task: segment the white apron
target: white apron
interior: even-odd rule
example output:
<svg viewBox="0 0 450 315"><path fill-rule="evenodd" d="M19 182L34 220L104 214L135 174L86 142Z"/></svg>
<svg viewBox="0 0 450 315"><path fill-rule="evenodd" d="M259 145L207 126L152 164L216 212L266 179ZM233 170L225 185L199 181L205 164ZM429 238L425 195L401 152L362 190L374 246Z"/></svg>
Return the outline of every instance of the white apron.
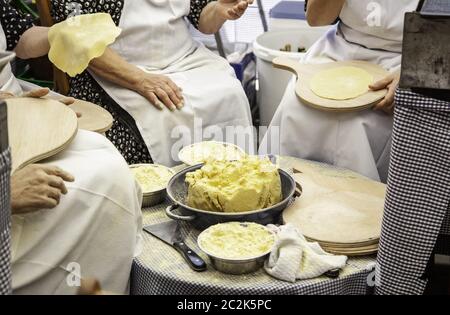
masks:
<svg viewBox="0 0 450 315"><path fill-rule="evenodd" d="M287 88L282 101L260 146L260 153L267 153L287 155L328 163L356 171L375 180L387 181L393 117L380 111L367 110L353 113L330 113L313 109L303 104L296 96L294 90L295 82L294 78ZM378 64L390 71L400 70L404 13L415 10L420 0L347 0L340 14L341 22L331 30L310 49L303 62L308 63L316 63L340 60L362 60Z"/></svg>
<svg viewBox="0 0 450 315"><path fill-rule="evenodd" d="M11 93L15 95L21 95L21 90L20 86L18 82L12 72L11 67L8 63L0 72L0 91L7 92ZM6 51L7 47L6 36L0 23L0 51Z"/></svg>
<svg viewBox="0 0 450 315"><path fill-rule="evenodd" d="M242 147L251 153L255 151L250 111L247 99L239 81L235 77L233 70L225 60L214 54L192 39L184 17L189 14L190 1L182 0L146 0L138 1L126 0L119 25L122 30L121 35L111 47L129 62L148 72L167 75L183 90L185 105L181 111L171 112L167 109L160 111L136 92L120 87L93 74L94 78L113 99L133 117L155 163L171 166L178 162L178 151L187 144L211 139L232 142ZM245 127L245 132L241 128L240 133L250 133L252 139L243 143L242 139L234 140L233 134L237 130L230 130L237 126Z"/></svg>
<svg viewBox="0 0 450 315"><path fill-rule="evenodd" d="M96 133L80 130L69 147L57 155L42 162L51 165L56 165L74 175L75 182L66 184L69 194L62 196L60 204L56 208L28 214L12 216L12 239L11 244L12 266L12 285L14 294L76 294L78 277L87 278L93 277L99 280L103 289L116 293L127 293L132 261L134 256L141 252L142 230L141 204L142 196L140 188L130 173L125 161L115 147L104 137ZM0 90L10 92L18 96L24 90L32 90L40 87L25 83L23 90L8 65L0 74ZM6 40L0 24L0 51L6 51ZM80 266L79 275L76 266Z"/></svg>
<svg viewBox="0 0 450 315"><path fill-rule="evenodd" d="M60 203L56 208L22 215L12 215L12 285L14 294L76 294L79 275L83 278L95 278L99 280L103 289L114 293L127 294L133 257L140 252L142 227L141 214L141 191L130 172L123 158L112 144L103 136L96 133L80 130L70 146L61 153L42 162L49 165L56 165L74 175L75 182L66 184L68 191L67 195L62 196Z"/></svg>

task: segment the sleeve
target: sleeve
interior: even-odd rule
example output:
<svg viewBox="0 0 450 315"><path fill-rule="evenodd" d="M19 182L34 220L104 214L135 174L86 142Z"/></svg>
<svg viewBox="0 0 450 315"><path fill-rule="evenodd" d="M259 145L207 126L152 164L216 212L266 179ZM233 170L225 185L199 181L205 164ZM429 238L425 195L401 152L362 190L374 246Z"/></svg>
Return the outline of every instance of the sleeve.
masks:
<svg viewBox="0 0 450 315"><path fill-rule="evenodd" d="M20 38L24 32L33 26L33 18L28 14L24 14L20 12L11 5L9 0L0 0L0 22L6 36L7 46L7 50L14 50Z"/></svg>
<svg viewBox="0 0 450 315"><path fill-rule="evenodd" d="M201 13L208 3L212 2L214 0L191 0L190 3L190 12L188 16L188 18L192 25L196 28L198 28Z"/></svg>

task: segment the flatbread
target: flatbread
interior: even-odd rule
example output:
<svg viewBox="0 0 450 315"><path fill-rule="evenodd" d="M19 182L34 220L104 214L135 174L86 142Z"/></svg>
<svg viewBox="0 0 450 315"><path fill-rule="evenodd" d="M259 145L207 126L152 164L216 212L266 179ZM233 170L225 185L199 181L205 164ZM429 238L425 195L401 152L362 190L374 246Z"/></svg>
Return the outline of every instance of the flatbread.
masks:
<svg viewBox="0 0 450 315"><path fill-rule="evenodd" d="M330 244L344 244L367 243L380 237L386 189L385 185L368 179L362 178L334 176L312 172L293 175L295 179L303 188L302 196L283 212L283 219L285 223L291 223L298 227L307 238L313 240Z"/></svg>
<svg viewBox="0 0 450 315"><path fill-rule="evenodd" d="M89 14L72 17L51 27L49 31L48 37L50 45L49 58L52 63L58 68L73 77L83 72L88 66L90 61L95 58L100 57L105 51L107 46L113 43L122 31L114 23L110 15L106 13L98 13L96 14Z"/></svg>
<svg viewBox="0 0 450 315"><path fill-rule="evenodd" d="M373 83L374 79L372 75L363 69L349 66L350 67L338 67L331 69L322 71L316 74L310 81L310 88L317 96L328 99L337 100L347 100L356 98L368 92L369 88L369 85Z"/></svg>

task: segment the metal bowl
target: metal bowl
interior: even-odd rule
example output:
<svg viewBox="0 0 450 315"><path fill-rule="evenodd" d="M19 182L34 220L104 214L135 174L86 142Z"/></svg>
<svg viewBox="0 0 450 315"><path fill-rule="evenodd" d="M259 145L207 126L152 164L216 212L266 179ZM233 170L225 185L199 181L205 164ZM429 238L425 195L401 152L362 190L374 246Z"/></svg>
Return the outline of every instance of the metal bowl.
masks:
<svg viewBox="0 0 450 315"><path fill-rule="evenodd" d="M159 190L151 192L144 192L143 195L142 206L143 208L150 207L157 205L165 201L167 196L167 192L165 188ZM155 164L135 164L129 166L130 170L132 168L142 167L153 166L163 167L169 171L170 173L175 174L175 173L176 172L171 169L161 165Z"/></svg>
<svg viewBox="0 0 450 315"><path fill-rule="evenodd" d="M282 202L267 208L245 212L233 213L215 212L207 211L190 207L186 204L188 185L185 181L186 174L201 168L204 164L200 164L185 169L175 174L169 182L167 188L167 194L169 198L174 204L166 208L166 212L167 216L174 220L189 221L196 228L202 230L216 224L234 221L241 222L253 222L265 225L279 222L281 212L292 202L293 198L297 197L301 195L301 187L297 187L293 178L286 172L280 169L279 172L281 180L282 192ZM175 213L177 210L179 214Z"/></svg>
<svg viewBox="0 0 450 315"><path fill-rule="evenodd" d="M227 274L240 275L245 274L252 273L258 270L264 266L264 263L270 253L272 249L260 255L248 258L242 259L232 259L219 257L209 252L202 247L202 243L201 241L204 234L205 236L205 230L198 236L197 243L200 249L207 254L214 268L219 271ZM273 234L274 233L265 227L261 226L268 231ZM242 225L246 223L241 222Z"/></svg>

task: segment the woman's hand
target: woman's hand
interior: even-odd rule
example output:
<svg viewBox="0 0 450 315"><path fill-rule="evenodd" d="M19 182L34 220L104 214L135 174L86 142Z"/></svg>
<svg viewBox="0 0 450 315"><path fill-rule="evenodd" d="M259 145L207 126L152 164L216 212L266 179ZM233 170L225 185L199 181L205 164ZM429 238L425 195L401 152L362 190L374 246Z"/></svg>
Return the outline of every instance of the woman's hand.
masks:
<svg viewBox="0 0 450 315"><path fill-rule="evenodd" d="M47 88L40 88L38 89L32 90L23 94L21 97L40 98L46 97L50 92L51 91ZM75 99L71 97L61 97L63 98L56 100L66 105L70 105L74 103L75 101Z"/></svg>
<svg viewBox="0 0 450 315"><path fill-rule="evenodd" d="M216 8L219 15L222 19L227 20L235 20L240 18L245 12L249 5L255 1L253 0L218 0Z"/></svg>
<svg viewBox="0 0 450 315"><path fill-rule="evenodd" d="M151 74L143 72L140 79L137 83L135 90L144 97L150 102L157 108L161 110L165 106L172 111L182 108L184 104L184 100L182 94L182 90L168 77L163 75Z"/></svg>
<svg viewBox="0 0 450 315"><path fill-rule="evenodd" d="M209 3L203 9L201 13L198 27L199 31L205 34L213 34L219 31L223 24L228 20L235 20L241 17L245 12L249 5L255 1L253 0L217 0Z"/></svg>
<svg viewBox="0 0 450 315"><path fill-rule="evenodd" d="M394 110L394 102L395 92L397 88L400 81L400 72L396 72L389 75L385 78L369 86L370 90L377 91L384 89L388 89L388 92L384 99L377 104L374 108L376 110L382 110L389 114L393 114Z"/></svg>
<svg viewBox="0 0 450 315"><path fill-rule="evenodd" d="M25 93L20 96L20 97L41 98L45 97L49 94L50 90L47 88L39 88ZM74 103L75 99L71 97L63 97L63 98L56 100L66 105L70 105ZM0 100L5 99L17 97L12 94L12 93L1 91L0 92ZM77 117L79 118L81 117L81 113L76 112Z"/></svg>
<svg viewBox="0 0 450 315"><path fill-rule="evenodd" d="M15 172L11 178L11 205L13 214L27 213L45 209L50 209L56 207L59 203L62 194L67 194L67 189L64 182L73 182L75 177L57 167L34 164L25 167Z"/></svg>

